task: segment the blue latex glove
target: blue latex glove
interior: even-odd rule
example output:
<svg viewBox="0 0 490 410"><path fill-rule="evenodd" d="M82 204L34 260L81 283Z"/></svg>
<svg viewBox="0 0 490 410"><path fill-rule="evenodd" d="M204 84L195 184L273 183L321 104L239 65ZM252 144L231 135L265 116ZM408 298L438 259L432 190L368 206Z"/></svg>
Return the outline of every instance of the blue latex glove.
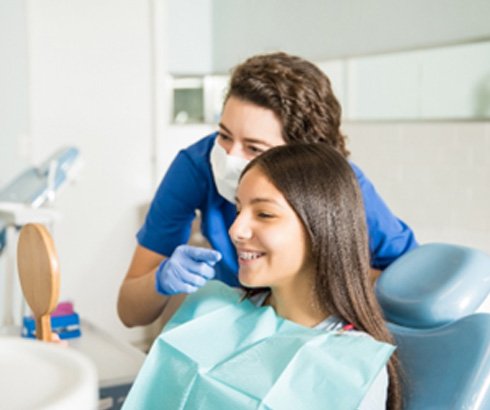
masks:
<svg viewBox="0 0 490 410"><path fill-rule="evenodd" d="M180 245L175 250L170 257L164 260L160 265L156 271L156 290L160 293L166 295L172 295L182 293L193 293L206 284L206 282L215 276L215 272L214 265L221 259L221 255L218 251L210 249L185 245Z"/></svg>

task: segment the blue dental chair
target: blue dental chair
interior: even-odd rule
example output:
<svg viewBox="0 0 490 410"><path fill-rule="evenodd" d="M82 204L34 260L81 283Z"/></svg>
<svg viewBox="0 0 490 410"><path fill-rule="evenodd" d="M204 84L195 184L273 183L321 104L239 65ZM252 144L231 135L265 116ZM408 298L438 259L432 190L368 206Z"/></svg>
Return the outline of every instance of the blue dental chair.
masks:
<svg viewBox="0 0 490 410"><path fill-rule="evenodd" d="M490 256L480 251L462 246L435 243L423 245L400 258L387 269L377 281L376 292L390 329L397 342L399 356L403 369L405 410L455 410L466 409L479 410L490 409L490 313L489 299L490 289Z"/></svg>

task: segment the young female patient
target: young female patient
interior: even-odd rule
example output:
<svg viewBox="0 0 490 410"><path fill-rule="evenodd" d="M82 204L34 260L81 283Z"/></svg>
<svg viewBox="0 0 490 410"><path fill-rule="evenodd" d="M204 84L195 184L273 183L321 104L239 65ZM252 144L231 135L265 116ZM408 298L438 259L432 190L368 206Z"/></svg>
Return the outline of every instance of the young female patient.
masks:
<svg viewBox="0 0 490 410"><path fill-rule="evenodd" d="M393 353L392 339L386 328L369 279L369 249L362 201L355 175L346 159L334 149L323 144L292 144L271 149L249 163L242 174L236 197L238 214L229 232L237 251L239 261L239 279L244 290L233 289L220 282L213 281L187 298L155 343L125 403L125 408L200 408L268 409L272 408L339 409L401 409L401 398L397 359Z"/></svg>

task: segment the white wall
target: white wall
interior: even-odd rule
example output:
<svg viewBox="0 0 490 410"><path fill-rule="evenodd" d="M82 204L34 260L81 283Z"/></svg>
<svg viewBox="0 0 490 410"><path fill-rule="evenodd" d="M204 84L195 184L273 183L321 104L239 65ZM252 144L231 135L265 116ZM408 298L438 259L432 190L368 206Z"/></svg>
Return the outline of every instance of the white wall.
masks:
<svg viewBox="0 0 490 410"><path fill-rule="evenodd" d="M27 165L29 157L29 152L22 149L22 144L28 140L29 111L28 106L28 61L26 15L26 8L24 0L1 0L0 5L0 170L0 189Z"/></svg>
<svg viewBox="0 0 490 410"><path fill-rule="evenodd" d="M365 172L394 212L412 226L420 243L435 242L449 242L479 248L490 254L490 164L487 157L490 153L490 122L428 122L426 123L345 123L344 130L348 137L348 146L352 153L352 158Z"/></svg>
<svg viewBox="0 0 490 410"><path fill-rule="evenodd" d="M213 44L212 33L212 0L166 0L167 26L168 71L173 74L185 75L213 73L212 48Z"/></svg>
<svg viewBox="0 0 490 410"><path fill-rule="evenodd" d="M240 0L213 0L213 61L215 71L224 72L247 57L256 53L283 50L316 61L322 61L343 57L419 48L477 39L490 36L490 25L487 20L490 13L490 2L483 0L464 2L457 0L414 0L410 1L394 0L365 0L361 1L311 0L301 2L296 0Z"/></svg>
<svg viewBox="0 0 490 410"><path fill-rule="evenodd" d="M56 226L55 239L61 266L62 299L71 299L81 316L94 322L116 335L133 340L141 338L141 329L132 331L124 329L116 314L116 302L119 285L126 271L135 243L134 235L140 223L139 207L152 196L151 153L152 146L151 67L151 43L149 2L134 0L29 0L28 5L29 16L30 70L32 129L35 156L39 161L61 145L74 145L80 148L84 164L79 183L66 189L59 198L56 206L64 217Z"/></svg>

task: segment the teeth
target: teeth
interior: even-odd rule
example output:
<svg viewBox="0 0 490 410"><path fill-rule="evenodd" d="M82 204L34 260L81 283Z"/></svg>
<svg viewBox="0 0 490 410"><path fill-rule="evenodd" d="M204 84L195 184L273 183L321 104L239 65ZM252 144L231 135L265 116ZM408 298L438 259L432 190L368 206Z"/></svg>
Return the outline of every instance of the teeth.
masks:
<svg viewBox="0 0 490 410"><path fill-rule="evenodd" d="M250 260L255 259L263 255L262 253L254 252L239 252L239 256L241 259Z"/></svg>

